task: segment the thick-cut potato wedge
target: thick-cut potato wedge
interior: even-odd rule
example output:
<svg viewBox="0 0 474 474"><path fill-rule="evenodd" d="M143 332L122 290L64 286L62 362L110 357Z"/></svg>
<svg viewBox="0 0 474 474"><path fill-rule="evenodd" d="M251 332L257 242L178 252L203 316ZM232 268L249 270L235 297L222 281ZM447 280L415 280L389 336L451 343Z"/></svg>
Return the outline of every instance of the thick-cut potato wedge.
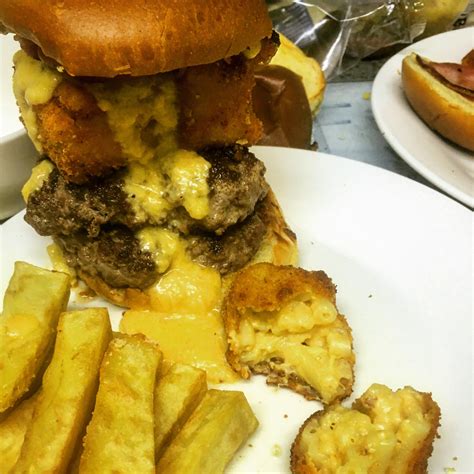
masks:
<svg viewBox="0 0 474 474"><path fill-rule="evenodd" d="M99 381L99 371L103 356L112 337L112 332L107 310L103 308L92 308L79 311L66 312L61 315L58 326L58 332L52 360L44 375L41 389L35 407L33 418L27 430L19 459L13 470L14 473L38 472L50 472L61 473L65 472L86 424L90 418Z"/></svg>
<svg viewBox="0 0 474 474"><path fill-rule="evenodd" d="M257 428L258 422L242 392L231 391L209 390L201 402L182 429L173 440L158 462L156 472L163 474L197 474L210 473L215 474L222 473L239 448Z"/></svg>
<svg viewBox="0 0 474 474"><path fill-rule="evenodd" d="M33 266L23 262L16 262L14 272L4 297L3 312L0 318L0 414L15 405L18 400L29 391L33 384L41 375L53 347L57 323L60 313L66 309L70 292L70 277L64 273L53 272Z"/></svg>
<svg viewBox="0 0 474 474"><path fill-rule="evenodd" d="M176 435L203 398L207 390L206 372L202 370L186 365L180 364L174 364L159 380L155 387L154 400L155 424L155 455L157 460L164 450Z"/></svg>
<svg viewBox="0 0 474 474"><path fill-rule="evenodd" d="M27 429L33 415L35 405L39 392L36 392L33 396L28 399L24 400L13 409L7 415L0 423L0 474L9 474L16 463L19 457Z"/></svg>
<svg viewBox="0 0 474 474"><path fill-rule="evenodd" d="M153 398L156 375L160 365L162 356L157 345L139 335L130 336L122 335L112 340L102 363L100 374L100 383L92 420L88 426L84 444L84 451L80 461L79 473L138 473L143 474L155 472L154 441L154 423Z"/></svg>

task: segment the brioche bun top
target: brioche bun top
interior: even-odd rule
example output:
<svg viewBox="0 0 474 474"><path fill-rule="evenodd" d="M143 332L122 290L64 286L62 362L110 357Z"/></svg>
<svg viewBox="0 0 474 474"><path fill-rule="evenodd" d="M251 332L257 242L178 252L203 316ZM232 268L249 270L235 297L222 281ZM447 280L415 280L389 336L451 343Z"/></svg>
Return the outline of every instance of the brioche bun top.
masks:
<svg viewBox="0 0 474 474"><path fill-rule="evenodd" d="M120 75L144 76L195 65L211 63L239 53L250 47L255 47L261 39L271 35L272 26L264 0L227 0L223 2L205 2L201 0L43 0L1 0L0 5L0 30L11 32L37 45L43 55L59 63L70 75L79 76L114 77Z"/></svg>

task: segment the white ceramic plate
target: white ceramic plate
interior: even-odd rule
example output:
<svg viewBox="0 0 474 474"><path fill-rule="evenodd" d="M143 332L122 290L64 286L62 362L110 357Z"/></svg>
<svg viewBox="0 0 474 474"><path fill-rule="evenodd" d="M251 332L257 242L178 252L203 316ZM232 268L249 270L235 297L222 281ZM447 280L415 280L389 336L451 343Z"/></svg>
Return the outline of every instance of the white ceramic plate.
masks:
<svg viewBox="0 0 474 474"><path fill-rule="evenodd" d="M255 148L256 154L266 162L268 178L280 201L289 223L298 235L302 268L325 270L338 286L338 306L353 329L356 357L354 397L361 395L372 382L381 382L395 389L409 384L419 390L431 392L442 409L441 439L435 441L434 453L430 461L430 472L443 472L444 467L455 467L458 472L472 472L472 299L472 215L466 208L436 191L395 174L354 161L325 154L274 148ZM289 472L289 449L299 427L310 414L322 407L318 402L309 402L287 390L266 387L261 377L255 377L252 382L232 385L228 388L244 390L260 422L259 430L238 455L228 472ZM50 239L38 237L24 222L22 213L0 227L3 239L0 290L4 291L16 260L23 260L46 267L50 267L45 248ZM115 309L112 315L115 326L121 314Z"/></svg>
<svg viewBox="0 0 474 474"><path fill-rule="evenodd" d="M411 108L404 95L401 84L401 62L408 53L415 52L434 61L457 62L474 47L474 26L437 35L411 45L392 57L380 70L375 79L372 92L372 107L375 119L383 135L400 157L433 184L460 201L474 208L474 158L472 153L448 142L427 126Z"/></svg>

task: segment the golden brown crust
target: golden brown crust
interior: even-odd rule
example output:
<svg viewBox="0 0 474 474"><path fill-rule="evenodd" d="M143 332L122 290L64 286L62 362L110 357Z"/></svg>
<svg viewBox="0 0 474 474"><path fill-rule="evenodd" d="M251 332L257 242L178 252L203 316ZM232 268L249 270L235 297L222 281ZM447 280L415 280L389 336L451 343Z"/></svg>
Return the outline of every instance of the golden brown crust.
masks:
<svg viewBox="0 0 474 474"><path fill-rule="evenodd" d="M239 278L235 280L231 290L232 308L234 312L241 312L247 309L258 311L276 311L299 295L308 293L319 295L335 304L336 287L328 276L322 271L313 272L289 266L278 266L268 263L262 263L246 268L239 272ZM231 318L233 323L238 322L238 314ZM265 287L265 293L262 292L262 283Z"/></svg>
<svg viewBox="0 0 474 474"><path fill-rule="evenodd" d="M298 262L298 257L297 238L295 233L291 229L286 222L283 213L275 196L271 188L265 199L259 204L258 213L260 219L264 222L267 232L260 248L257 253L248 265L250 265L261 262L268 262L277 265L296 265Z"/></svg>
<svg viewBox="0 0 474 474"><path fill-rule="evenodd" d="M272 192L270 192L267 196L259 212L259 216L265 221L267 231L263 241L261 247L256 256L265 261L271 261L275 260L276 264L284 265L294 263L297 255L296 236L289 229L285 221L278 204ZM101 279L97 277L93 277L80 271L78 271L80 278L93 290L99 295L116 305L127 308L136 309L145 309L150 307L150 298L146 291L132 288L114 288L110 286ZM235 274L229 274L224 278L223 287L223 294L234 278Z"/></svg>
<svg viewBox="0 0 474 474"><path fill-rule="evenodd" d="M254 64L240 56L235 56L226 61L219 61L215 63L186 68L177 79L177 88L179 95L180 116L179 141L185 148L194 149L199 149L209 145L229 145L236 142L250 144L257 143L262 133L262 125L255 115L252 105L252 89L254 85Z"/></svg>
<svg viewBox="0 0 474 474"><path fill-rule="evenodd" d="M119 144L115 141L107 120L107 116L98 106L96 100L92 94L75 82L68 80L63 80L57 87L51 100L45 104L35 106L38 128L38 140L41 144L44 152L56 165L60 171L68 181L79 184L86 182L92 176L100 176L119 168L124 165L126 161Z"/></svg>
<svg viewBox="0 0 474 474"><path fill-rule="evenodd" d="M329 407L323 410L319 410L308 417L301 426L290 450L290 466L292 474L318 474L319 470L314 466L307 463L306 453L301 444L301 439L306 428L309 423L315 422L322 417L333 408Z"/></svg>
<svg viewBox="0 0 474 474"><path fill-rule="evenodd" d="M433 449L433 442L437 434L440 423L441 412L439 407L436 402L432 399L431 393L417 392L422 400L422 411L425 417L430 424L430 430L417 450L414 450L408 463L406 472L396 474L425 474L427 471L428 460L432 453ZM290 450L290 465L292 474L317 474L321 472L317 467L309 463L306 451L302 445L302 437L305 430L309 424L319 423L319 419L341 405L334 405L318 411L309 416L301 426ZM371 409L370 404L363 398L367 396L367 392L353 402L352 406L352 410L358 411L371 417Z"/></svg>
<svg viewBox="0 0 474 474"><path fill-rule="evenodd" d="M332 394L329 401L323 397L321 393L301 377L296 370L283 369L280 361L275 361L271 358L253 363L247 363L242 360L239 348L235 344L232 335L239 334L242 317L249 310L262 314L279 310L302 295L314 295L329 301L335 306L336 300L336 288L329 277L322 271L310 271L290 266L277 265L270 263L258 263L247 267L237 273L222 305L222 315L229 342L226 357L232 368L244 378L248 379L252 373L266 375L267 383L289 388L309 400L323 400L327 403L333 403L349 396L352 391L354 376L354 357L352 353L351 368L352 378L340 378L338 391ZM344 333L349 335L352 344L351 330L344 316L337 314L335 323Z"/></svg>
<svg viewBox="0 0 474 474"><path fill-rule="evenodd" d="M37 44L45 56L53 59L63 66L70 75L81 76L114 77L118 75L149 75L194 65L211 63L239 53L271 35L272 26L264 0L228 0L217 8L215 2L203 2L199 0L110 0L106 3L83 0L67 0L62 2L29 0L3 0L0 4L0 26Z"/></svg>
<svg viewBox="0 0 474 474"><path fill-rule="evenodd" d="M412 53L403 60L402 67L402 83L405 94L411 106L427 125L449 140L474 152L474 102L443 84L417 62L416 54Z"/></svg>

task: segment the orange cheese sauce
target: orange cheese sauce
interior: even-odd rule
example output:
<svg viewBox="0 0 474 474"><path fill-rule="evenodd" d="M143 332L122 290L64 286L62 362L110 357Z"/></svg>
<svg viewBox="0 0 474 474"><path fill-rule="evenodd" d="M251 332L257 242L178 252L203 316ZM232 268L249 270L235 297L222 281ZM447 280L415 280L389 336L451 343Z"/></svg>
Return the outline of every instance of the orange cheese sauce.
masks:
<svg viewBox="0 0 474 474"><path fill-rule="evenodd" d="M191 365L206 370L209 383L227 383L235 381L239 378L228 365L225 355L227 347L226 337L220 312L222 293L221 277L216 270L192 262L186 255L183 249L178 249L170 268L159 281L157 285L148 291L150 306L150 310L130 310L125 312L120 323L120 331L128 334L141 333L149 338L158 342L163 353L165 364L177 362Z"/></svg>

